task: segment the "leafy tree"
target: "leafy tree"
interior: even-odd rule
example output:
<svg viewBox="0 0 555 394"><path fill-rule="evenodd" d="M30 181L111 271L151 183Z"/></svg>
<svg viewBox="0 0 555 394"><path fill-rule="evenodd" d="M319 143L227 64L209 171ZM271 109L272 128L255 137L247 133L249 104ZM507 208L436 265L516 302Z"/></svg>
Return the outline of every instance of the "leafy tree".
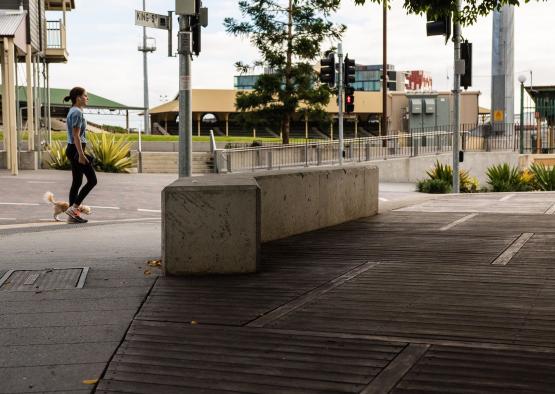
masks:
<svg viewBox="0 0 555 394"><path fill-rule="evenodd" d="M469 25L475 23L478 17L487 15L494 10L498 10L505 5L513 5L518 6L522 3L528 3L534 0L461 0L462 9L458 19L464 25ZM456 0L404 0L404 8L411 14L427 14L434 18L450 12L454 15L457 15L456 8ZM367 2L381 3L389 0L354 0L356 4L364 4ZM535 0L538 1L548 1L546 0Z"/></svg>
<svg viewBox="0 0 555 394"><path fill-rule="evenodd" d="M290 124L294 115L303 112L312 117L316 114L324 114L324 106L328 104L331 92L327 85L317 84L317 74L311 64L321 55L321 44L326 40L339 40L346 26L332 23L329 18L340 7L340 0L240 0L238 4L244 20L240 21L232 18L225 18L224 25L227 32L236 36L246 37L259 50L261 57L253 66L266 66L270 71L260 76L254 86L254 91L237 93L236 107L243 112L249 111L249 121L255 123L262 119L271 120L280 125L284 144L289 143ZM238 62L235 66L240 73L250 69L249 65Z"/></svg>

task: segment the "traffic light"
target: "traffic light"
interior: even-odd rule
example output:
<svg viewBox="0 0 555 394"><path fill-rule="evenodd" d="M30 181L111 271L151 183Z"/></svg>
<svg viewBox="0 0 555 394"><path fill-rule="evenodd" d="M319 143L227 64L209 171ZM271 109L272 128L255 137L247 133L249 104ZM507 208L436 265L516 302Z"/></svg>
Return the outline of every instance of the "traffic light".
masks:
<svg viewBox="0 0 555 394"><path fill-rule="evenodd" d="M354 83L356 79L355 76L356 71L355 68L355 60L353 59L349 59L347 54L345 58L344 63L344 76L343 81L345 86L347 87L352 83Z"/></svg>
<svg viewBox="0 0 555 394"><path fill-rule="evenodd" d="M201 26L199 14L195 16L191 17L192 44L192 52L197 56L200 54L201 50ZM196 2L199 3L201 2Z"/></svg>
<svg viewBox="0 0 555 394"><path fill-rule="evenodd" d="M331 87L335 86L335 53L330 53L327 58L321 59L320 64L321 64L320 75L320 80L322 83L326 83Z"/></svg>
<svg viewBox="0 0 555 394"><path fill-rule="evenodd" d="M450 14L445 15L445 16L438 19L432 19L428 17L426 25L426 30L427 36L444 35L445 39L446 45L451 35L451 31L452 27Z"/></svg>
<svg viewBox="0 0 555 394"><path fill-rule="evenodd" d="M354 88L348 85L345 89L345 97L344 101L345 107L345 111L346 113L350 113L354 112L354 103L355 99L354 94Z"/></svg>
<svg viewBox="0 0 555 394"><path fill-rule="evenodd" d="M465 74L461 75L461 79L460 84L466 89L472 85L472 44L465 40L465 41L461 43L461 60L465 60Z"/></svg>

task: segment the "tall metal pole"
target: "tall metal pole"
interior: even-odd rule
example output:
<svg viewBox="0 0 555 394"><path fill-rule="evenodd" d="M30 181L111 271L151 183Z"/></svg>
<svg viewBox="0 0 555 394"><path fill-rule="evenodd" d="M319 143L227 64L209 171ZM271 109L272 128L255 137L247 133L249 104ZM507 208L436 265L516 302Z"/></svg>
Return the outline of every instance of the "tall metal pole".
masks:
<svg viewBox="0 0 555 394"><path fill-rule="evenodd" d="M453 183L452 185L453 193L460 193L459 170L459 160L460 114L460 76L464 69L460 64L461 56L460 45L461 47L461 25L458 19L461 11L461 0L456 0L456 14L453 19L454 27L453 31L454 31L453 39L454 43L454 87L453 91L454 97L454 117L453 140Z"/></svg>
<svg viewBox="0 0 555 394"><path fill-rule="evenodd" d="M179 46L178 50L179 56L179 177L188 177L192 176L192 98L191 75L191 36L189 16L180 15L179 20L179 35L178 40Z"/></svg>
<svg viewBox="0 0 555 394"><path fill-rule="evenodd" d="M381 121L382 125L381 129L380 134L387 135L388 131L387 116L388 118L387 109L387 93L388 89L387 82L387 6L387 0L383 0L383 35L382 33L383 40L383 54L382 77L382 119Z"/></svg>
<svg viewBox="0 0 555 394"><path fill-rule="evenodd" d="M149 121L149 109L148 86L148 73L147 50L146 43L147 45L146 27L143 27L143 49L142 47L143 55L143 60L144 82L144 130L145 134L150 134ZM143 11L146 11L146 0L143 0Z"/></svg>
<svg viewBox="0 0 555 394"><path fill-rule="evenodd" d="M342 43L338 43L338 62L339 66L338 75L338 115L339 137L339 148L338 152L339 156L339 164L342 165L343 163L344 142L343 137L343 89L344 85L343 76L343 54Z"/></svg>
<svg viewBox="0 0 555 394"><path fill-rule="evenodd" d="M522 154L524 153L524 82L521 81L520 84L520 117L519 138L520 139L519 146L519 153Z"/></svg>

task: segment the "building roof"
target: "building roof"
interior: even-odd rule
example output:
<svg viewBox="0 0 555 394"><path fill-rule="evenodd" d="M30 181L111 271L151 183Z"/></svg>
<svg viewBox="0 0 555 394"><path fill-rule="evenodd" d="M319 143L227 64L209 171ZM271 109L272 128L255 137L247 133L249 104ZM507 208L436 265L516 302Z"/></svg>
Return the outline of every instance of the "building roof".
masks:
<svg viewBox="0 0 555 394"><path fill-rule="evenodd" d="M197 113L233 113L238 112L235 106L236 96L239 90L231 89L192 89L192 112ZM382 92L377 92L355 91L356 113L382 113ZM179 104L178 99L174 100L149 109L149 114L154 115L168 113L179 113ZM325 110L327 113L337 113L338 110L335 96L332 96ZM388 92L388 97L397 96L410 97L410 92ZM464 91L461 95L478 95L481 93L474 91ZM425 94L450 95L452 92L433 92Z"/></svg>
<svg viewBox="0 0 555 394"><path fill-rule="evenodd" d="M479 114L482 115L490 114L491 112L491 110L487 108L483 107L480 106L479 109Z"/></svg>
<svg viewBox="0 0 555 394"><path fill-rule="evenodd" d="M539 98L542 99L551 99L551 100L555 99L555 86L551 85L553 86L537 86L529 87L531 86L525 87L525 88L527 92L532 98L534 101Z"/></svg>
<svg viewBox="0 0 555 394"><path fill-rule="evenodd" d="M0 11L0 37L13 37L16 33L21 24L25 22L26 14L24 13L14 12Z"/></svg>
<svg viewBox="0 0 555 394"><path fill-rule="evenodd" d="M89 102L86 108L98 109L121 110L141 110L144 108L136 107L131 107L88 92L87 91ZM71 102L64 102L63 100L69 93L69 89L63 89L51 88L50 91L51 106L60 107L71 107ZM24 86L18 86L18 92L20 101L27 101L26 87ZM2 91L0 88L0 97ZM40 91L44 91L42 87Z"/></svg>

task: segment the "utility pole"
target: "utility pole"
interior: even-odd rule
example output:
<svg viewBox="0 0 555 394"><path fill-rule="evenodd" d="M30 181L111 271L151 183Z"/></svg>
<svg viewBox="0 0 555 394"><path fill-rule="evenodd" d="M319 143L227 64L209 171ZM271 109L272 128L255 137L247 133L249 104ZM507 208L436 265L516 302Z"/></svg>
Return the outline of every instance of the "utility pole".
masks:
<svg viewBox="0 0 555 394"><path fill-rule="evenodd" d="M191 46L190 15L179 15L178 49L179 57L179 153L179 177L188 177L192 176L192 98L191 75L191 59L192 55Z"/></svg>
<svg viewBox="0 0 555 394"><path fill-rule="evenodd" d="M387 92L388 88L387 83L387 6L387 0L384 0L383 3L383 54L382 77L382 121L381 132L385 137L388 133L387 114Z"/></svg>
<svg viewBox="0 0 555 394"><path fill-rule="evenodd" d="M454 66L454 87L453 91L454 97L454 117L453 142L453 183L452 185L453 193L459 193L460 191L459 169L460 123L460 78L462 73L464 73L464 64L461 64L461 53L460 49L461 45L461 26L459 18L461 10L461 0L456 0L456 13L453 18Z"/></svg>
<svg viewBox="0 0 555 394"><path fill-rule="evenodd" d="M338 43L338 61L339 65L338 76L338 114L339 136L339 164L342 165L343 163L344 146L343 133L344 132L343 125L343 90L344 86L343 69L343 56L342 43Z"/></svg>

